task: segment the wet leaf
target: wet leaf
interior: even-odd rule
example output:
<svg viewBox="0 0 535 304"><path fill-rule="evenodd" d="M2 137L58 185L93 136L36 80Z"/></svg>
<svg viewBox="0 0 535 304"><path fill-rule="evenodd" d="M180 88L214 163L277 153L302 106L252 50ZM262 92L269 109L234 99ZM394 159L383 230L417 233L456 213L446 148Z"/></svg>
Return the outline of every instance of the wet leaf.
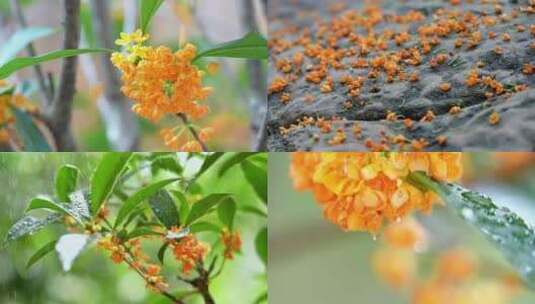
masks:
<svg viewBox="0 0 535 304"><path fill-rule="evenodd" d="M179 215L180 221L181 223L185 223L188 215L190 207L188 202L186 198L182 192L175 190L171 190L171 192L175 198L179 201L180 204L179 209Z"/></svg>
<svg viewBox="0 0 535 304"><path fill-rule="evenodd" d="M218 174L219 177L223 176L227 171L235 165L239 164L244 160L248 158L257 154L259 154L255 152L244 152L240 153L237 153L231 157L225 160L225 161L220 168Z"/></svg>
<svg viewBox="0 0 535 304"><path fill-rule="evenodd" d="M152 161L151 166L151 170L153 175L157 174L160 170L165 170L176 174L180 174L184 171L182 167L174 155L170 155L166 156L158 157Z"/></svg>
<svg viewBox="0 0 535 304"><path fill-rule="evenodd" d="M251 185L260 199L261 199L264 204L267 204L267 173L266 164L261 161L253 161L249 159L248 160L244 160L241 164L242 169L247 180Z"/></svg>
<svg viewBox="0 0 535 304"><path fill-rule="evenodd" d="M69 198L70 204L66 205L66 208L81 218L87 220L91 218L89 208L88 195L82 191L77 191L69 194Z"/></svg>
<svg viewBox="0 0 535 304"><path fill-rule="evenodd" d="M53 241L46 244L35 253L28 261L26 267L28 269L51 252L54 251L57 241L58 240Z"/></svg>
<svg viewBox="0 0 535 304"><path fill-rule="evenodd" d="M532 227L528 226L523 218L519 215L504 207L500 207L495 204L492 199L474 191L469 190L455 184L442 184L434 181L421 172L411 174L411 182L416 183L425 188L431 189L441 196L448 206L456 211L462 218L482 232L490 242L495 245L518 271L524 279L526 283L530 288L535 289L535 233Z"/></svg>
<svg viewBox="0 0 535 304"><path fill-rule="evenodd" d="M91 236L84 234L67 234L60 237L60 238L55 246L56 251L58 254L60 261L62 265L63 271L67 272L71 270L73 264L76 259L82 252L88 244L91 238Z"/></svg>
<svg viewBox="0 0 535 304"><path fill-rule="evenodd" d="M135 208L144 201L155 194L160 190L166 186L178 180L178 178L172 178L159 181L148 185L144 187L129 197L122 205L118 213L115 224L115 227L118 227Z"/></svg>
<svg viewBox="0 0 535 304"><path fill-rule="evenodd" d="M187 219L184 225L188 226L195 222L198 219L202 217L212 210L212 208L225 201L231 198L231 194L225 193L218 194L211 194L193 204L190 211Z"/></svg>
<svg viewBox="0 0 535 304"><path fill-rule="evenodd" d="M26 216L18 220L10 229L7 234L5 242L7 242L15 240L27 235L32 235L44 228L50 224L57 222L64 216L56 213L48 215L45 219L41 219L31 216Z"/></svg>
<svg viewBox="0 0 535 304"><path fill-rule="evenodd" d="M57 172L55 181L56 189L56 195L61 202L70 202L69 194L75 191L76 189L79 172L78 168L72 165L67 164L62 166Z"/></svg>
<svg viewBox="0 0 535 304"><path fill-rule="evenodd" d="M67 205L55 202L45 197L36 197L31 200L27 210L28 211L39 209L48 209L52 211L56 211L72 217L80 224L83 225L83 220L81 216L67 207Z"/></svg>
<svg viewBox="0 0 535 304"><path fill-rule="evenodd" d="M131 239L143 236L151 236L149 235L156 236L162 236L162 233L160 233L146 227L142 227L135 229L128 234L127 238L128 240Z"/></svg>
<svg viewBox="0 0 535 304"><path fill-rule="evenodd" d="M269 52L266 39L258 32L250 32L243 38L221 44L200 53L194 60L195 61L204 57L228 57L233 58L256 59L267 59L269 55Z"/></svg>
<svg viewBox="0 0 535 304"><path fill-rule="evenodd" d="M199 178L201 176L217 162L217 160L221 158L224 154L225 153L217 152L212 154L211 154L207 157L205 159L201 167L196 175L196 178Z"/></svg>
<svg viewBox="0 0 535 304"><path fill-rule="evenodd" d="M179 215L175 204L172 198L168 192L164 190L159 190L155 193L149 197L149 204L153 212L161 223L168 229L174 226L180 226Z"/></svg>
<svg viewBox="0 0 535 304"><path fill-rule="evenodd" d="M96 170L93 175L91 185L91 210L92 214L97 214L101 206L107 198L111 195L118 180L124 170L131 155L131 153L122 153L112 152L104 155Z"/></svg>

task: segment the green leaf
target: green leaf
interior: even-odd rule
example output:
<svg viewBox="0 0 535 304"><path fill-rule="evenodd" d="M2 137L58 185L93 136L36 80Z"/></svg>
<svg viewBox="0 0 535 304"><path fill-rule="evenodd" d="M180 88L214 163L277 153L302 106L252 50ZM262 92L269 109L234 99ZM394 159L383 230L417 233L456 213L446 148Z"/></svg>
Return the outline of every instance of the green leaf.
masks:
<svg viewBox="0 0 535 304"><path fill-rule="evenodd" d="M207 232L208 231L219 233L221 231L221 227L215 224L208 222L199 222L192 224L190 227L190 232L193 233Z"/></svg>
<svg viewBox="0 0 535 304"><path fill-rule="evenodd" d="M164 1L162 0L141 0L140 3L140 27L144 34L145 33L146 33L152 19L161 5L162 5Z"/></svg>
<svg viewBox="0 0 535 304"><path fill-rule="evenodd" d="M131 155L131 153L122 153L112 152L104 155L93 175L91 183L91 210L92 214L97 214L101 206L113 191L115 186Z"/></svg>
<svg viewBox="0 0 535 304"><path fill-rule="evenodd" d="M58 240L54 240L54 241L48 243L38 250L28 261L26 267L28 269L48 254L53 251L54 251L57 241Z"/></svg>
<svg viewBox="0 0 535 304"><path fill-rule="evenodd" d="M233 230L234 220L236 212L237 206L236 208L236 204L233 199L229 199L228 201L222 204L219 204L218 210L218 214L219 218L224 225L230 230Z"/></svg>
<svg viewBox="0 0 535 304"><path fill-rule="evenodd" d="M160 170L165 170L176 174L180 174L184 171L182 167L179 163L175 156L163 156L157 158L152 161L151 166L151 170L153 175L157 174Z"/></svg>
<svg viewBox="0 0 535 304"><path fill-rule="evenodd" d="M50 28L42 27L29 27L19 30L8 39L0 48L0 66L4 64L13 58L29 44L33 41L46 36L50 35L56 31Z"/></svg>
<svg viewBox="0 0 535 304"><path fill-rule="evenodd" d="M258 296L254 302L254 304L256 304L267 303L268 301L268 292L266 291L264 292L260 295Z"/></svg>
<svg viewBox="0 0 535 304"><path fill-rule="evenodd" d="M80 224L83 225L83 221L82 217L71 210L64 204L57 203L47 198L43 197L36 197L31 200L29 205L26 211L29 211L39 209L47 209L59 212L72 217Z"/></svg>
<svg viewBox="0 0 535 304"><path fill-rule="evenodd" d="M180 226L179 215L175 204L172 198L168 192L164 190L159 190L149 198L149 204L153 212L162 224L169 229L174 226Z"/></svg>
<svg viewBox="0 0 535 304"><path fill-rule="evenodd" d="M266 205L267 203L267 172L265 164L257 161L245 160L241 163L242 169L247 180L252 186L257 194Z"/></svg>
<svg viewBox="0 0 535 304"><path fill-rule="evenodd" d="M188 216L190 207L188 202L186 198L182 192L175 190L171 190L171 192L175 198L179 201L180 204L179 209L179 214L180 222L182 223L186 222L187 216Z"/></svg>
<svg viewBox="0 0 535 304"><path fill-rule="evenodd" d="M269 52L266 39L262 35L257 32L250 32L243 38L218 45L208 50L206 50L197 55L194 61L204 57L229 57L234 58L257 59L267 59L269 55Z"/></svg>
<svg viewBox="0 0 535 304"><path fill-rule="evenodd" d="M157 253L158 259L163 266L165 258L165 253L170 243L167 242L163 244L158 251L158 255Z"/></svg>
<svg viewBox="0 0 535 304"><path fill-rule="evenodd" d="M22 57L13 59L9 61L0 67L0 79L4 79L8 77L13 73L19 70L35 65L45 62L54 60L62 58L71 57L79 55L88 53L107 52L113 52L113 50L108 49L96 48L91 49L76 49L60 50L51 52L43 55L32 57Z"/></svg>
<svg viewBox="0 0 535 304"><path fill-rule="evenodd" d="M268 258L268 231L267 227L265 227L261 230L260 230L255 239L255 246L257 253L261 259L263 263L267 266Z"/></svg>
<svg viewBox="0 0 535 304"><path fill-rule="evenodd" d="M33 120L29 114L15 107L11 107L12 112L15 118L15 128L18 134L22 140L24 146L24 150L28 152L51 152L52 150L48 143L41 132L35 124Z"/></svg>
<svg viewBox="0 0 535 304"><path fill-rule="evenodd" d="M259 153L255 152L243 152L241 153L237 153L231 157L226 160L225 161L219 169L218 176L220 177L224 175L229 169L245 160L246 159Z"/></svg>
<svg viewBox="0 0 535 304"><path fill-rule="evenodd" d="M196 175L196 178L198 178L205 173L208 169L212 167L218 159L224 155L225 154L221 152L211 153L208 157L206 157L201 167Z"/></svg>
<svg viewBox="0 0 535 304"><path fill-rule="evenodd" d="M508 260L518 271L525 281L528 287L535 290L535 260L533 255L535 251L535 232L526 222L521 216L504 207L499 207L488 197L474 191L469 190L455 184L445 184L437 183L422 172L416 172L409 175L409 181L417 186L434 191L441 196L448 206L457 212L462 218L482 232L490 242L494 244L504 255Z"/></svg>
<svg viewBox="0 0 535 304"><path fill-rule="evenodd" d="M268 217L267 213L259 208L252 206L244 206L237 210L241 212L253 214L266 218Z"/></svg>
<svg viewBox="0 0 535 304"><path fill-rule="evenodd" d="M186 227L190 225L198 219L207 214L212 208L225 201L231 198L231 194L221 193L223 194L211 194L193 204L187 219L185 223Z"/></svg>
<svg viewBox="0 0 535 304"><path fill-rule="evenodd" d="M128 198L121 207L118 213L115 223L115 227L118 227L135 208L142 202L155 194L160 190L170 184L178 180L178 178L171 178L152 183L146 186L135 193Z"/></svg>
<svg viewBox="0 0 535 304"><path fill-rule="evenodd" d="M27 235L32 235L49 225L57 222L63 218L63 216L59 214L55 213L49 215L43 219L39 219L32 216L26 216L18 220L9 230L5 239L4 244L11 241L15 240Z"/></svg>
<svg viewBox="0 0 535 304"><path fill-rule="evenodd" d="M153 235L151 236L162 236L162 233L160 233L146 227L142 227L135 229L128 234L127 236L127 240L143 236Z"/></svg>
<svg viewBox="0 0 535 304"><path fill-rule="evenodd" d="M75 191L79 174L79 169L72 165L67 164L62 166L57 172L55 181L56 189L56 195L60 202L70 202L69 194Z"/></svg>

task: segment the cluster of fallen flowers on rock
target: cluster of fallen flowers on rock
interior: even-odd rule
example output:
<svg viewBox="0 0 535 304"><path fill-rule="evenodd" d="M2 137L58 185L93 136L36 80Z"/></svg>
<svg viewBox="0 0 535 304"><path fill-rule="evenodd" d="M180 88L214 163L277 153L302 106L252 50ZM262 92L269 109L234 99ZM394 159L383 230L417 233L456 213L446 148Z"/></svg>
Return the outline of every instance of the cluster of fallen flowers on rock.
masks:
<svg viewBox="0 0 535 304"><path fill-rule="evenodd" d="M312 138L315 143L323 139L327 144L333 146L344 144L351 135L357 140L364 140L368 149L375 151L403 149L408 145L413 150L422 150L432 144L446 147L448 139L442 135L431 138L418 137L408 138L402 134L384 134L381 139L362 138L359 123L355 121L352 134L347 133L347 128L334 128L334 123L346 121L343 113L360 108L373 101L373 94L380 92L384 84L405 83L413 90L423 90L421 73L430 71L444 77L430 89L436 98L451 99L459 96L459 103L438 111L441 106L431 107L419 117L408 117L393 110L384 109L384 123L401 124L409 133L419 125L431 122L439 115L457 115L463 111L464 103L458 92L459 88L466 92L473 90L479 100L492 106L493 101L502 100L528 89L527 80L534 75L535 61L522 62L517 72L524 76L517 78L524 83L503 83L498 81L493 63L481 60L470 62L461 54L475 50L488 41L495 41L498 46L493 51L497 60L515 48L511 41L529 41L528 52L535 54L535 24L523 25L515 22L520 16L535 16L535 1L531 0L527 6L515 5L509 11L495 1L480 1L489 7L489 12L473 12L463 8L464 1L443 1L450 6L434 10L432 18L414 10L400 16L385 11L380 7L381 1L375 2L362 10L350 9L340 5L333 5L329 19L312 13L309 18L317 20L312 27L299 27L290 24L271 33L269 45L272 53L271 68L277 72L268 89L271 100L279 100L285 107L297 99L305 105L313 104L321 95L335 94L345 99L342 112L333 116L326 116L316 113L299 118L294 123L279 126L279 132L284 137L297 130L312 126L315 133ZM464 76L464 84L455 79L457 67L473 65ZM307 96L292 96L294 86L308 85ZM488 125L493 126L501 123L500 113L493 111L488 117ZM478 1L466 1L470 4Z"/></svg>

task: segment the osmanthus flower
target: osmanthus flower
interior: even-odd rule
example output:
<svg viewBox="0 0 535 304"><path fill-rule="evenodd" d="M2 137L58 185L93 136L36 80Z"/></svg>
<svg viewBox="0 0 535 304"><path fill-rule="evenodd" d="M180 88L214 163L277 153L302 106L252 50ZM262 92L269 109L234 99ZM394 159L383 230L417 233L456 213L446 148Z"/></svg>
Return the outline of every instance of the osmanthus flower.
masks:
<svg viewBox="0 0 535 304"><path fill-rule="evenodd" d="M111 61L122 73L122 92L128 97L134 101L133 111L138 115L157 123L165 114L175 115L182 114L194 120L204 117L209 111L209 107L201 103L212 93L212 88L203 86L204 72L192 63L197 54L197 48L192 44L187 44L175 52L165 46L148 46L144 44L149 38L149 34L143 34L140 29L130 34L122 33L116 43L124 48L124 52L116 52L112 54ZM176 147L176 141L171 139L177 136L176 128L163 131L162 135L171 147ZM194 147L194 144L186 143L189 151L196 151L198 147Z"/></svg>
<svg viewBox="0 0 535 304"><path fill-rule="evenodd" d="M192 234L188 234L183 237L176 240L170 241L170 245L173 251L176 260L182 263L182 270L184 274L188 274L193 268L196 264L203 261L210 249L209 245L198 240L196 236ZM178 232L181 228L176 228L172 231Z"/></svg>
<svg viewBox="0 0 535 304"><path fill-rule="evenodd" d="M234 258L234 254L240 252L241 250L242 242L240 234L238 231L230 231L226 229L222 231L221 236L222 241L225 249L224 250L224 257L227 259L231 260Z"/></svg>
<svg viewBox="0 0 535 304"><path fill-rule="evenodd" d="M378 152L374 153L343 152L345 153L293 153L290 174L297 189L302 190L308 189L313 191L324 212L325 217L345 230L360 230L374 232L378 231L385 220L391 221L401 218L414 211L430 211L433 204L438 201L437 195L430 191L424 191L412 185L407 180L410 173L420 171L439 181L453 182L459 180L462 174L461 153Z"/></svg>

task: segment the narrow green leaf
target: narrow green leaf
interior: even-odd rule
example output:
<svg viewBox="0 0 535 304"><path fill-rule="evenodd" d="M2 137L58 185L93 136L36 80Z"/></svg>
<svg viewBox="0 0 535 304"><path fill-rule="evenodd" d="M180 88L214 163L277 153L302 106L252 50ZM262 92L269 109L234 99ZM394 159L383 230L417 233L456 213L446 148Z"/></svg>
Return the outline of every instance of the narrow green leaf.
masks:
<svg viewBox="0 0 535 304"><path fill-rule="evenodd" d="M212 208L225 201L231 198L231 194L222 193L224 194L211 194L193 204L187 219L185 225L188 226L209 212Z"/></svg>
<svg viewBox="0 0 535 304"><path fill-rule="evenodd" d="M234 58L257 59L267 59L269 55L269 52L266 39L258 32L250 32L243 38L218 45L202 52L194 59L194 61L204 57L229 57Z"/></svg>
<svg viewBox="0 0 535 304"><path fill-rule="evenodd" d="M178 178L172 178L159 181L148 185L138 191L129 197L122 205L118 213L115 223L115 227L118 227L135 208L142 202L155 194L161 189L170 184L178 180Z"/></svg>
<svg viewBox="0 0 535 304"><path fill-rule="evenodd" d="M113 191L115 186L125 167L132 153L122 153L112 152L104 155L93 175L91 183L91 210L92 214L97 214L101 206Z"/></svg>
<svg viewBox="0 0 535 304"><path fill-rule="evenodd" d="M145 33L146 33L150 24L152 19L161 5L162 5L164 1L162 0L141 0L140 3L140 27L144 34Z"/></svg>
<svg viewBox="0 0 535 304"><path fill-rule="evenodd" d="M15 118L15 128L18 134L22 140L24 146L24 150L28 152L51 152L52 150L48 143L41 132L35 124L31 116L27 113L22 111L15 107L11 107L12 112Z"/></svg>
<svg viewBox="0 0 535 304"><path fill-rule="evenodd" d="M158 251L158 255L157 253L158 259L163 266L165 258L165 253L170 243L167 242L163 244Z"/></svg>
<svg viewBox="0 0 535 304"><path fill-rule="evenodd" d="M72 165L66 164L68 165L64 165L57 171L55 181L56 191L56 195L60 202L70 202L69 194L70 194L76 190L77 182L79 174L79 169Z"/></svg>
<svg viewBox="0 0 535 304"><path fill-rule="evenodd" d="M143 236L150 236L148 235L157 236L162 236L162 233L160 233L146 227L139 227L141 228L137 228L130 232L127 236L127 240Z"/></svg>
<svg viewBox="0 0 535 304"><path fill-rule="evenodd" d="M445 184L437 183L422 172L411 173L409 177L410 182L426 189L432 190L439 194L449 207L456 211L462 218L482 232L490 242L494 244L517 270L531 289L535 289L535 261L534 257L535 231L525 221L521 216L504 207L499 207L489 198L477 192L469 190L455 184Z"/></svg>
<svg viewBox="0 0 535 304"><path fill-rule="evenodd" d="M237 207L235 201L231 199L230 199L225 202L226 203L220 204L219 203L218 210L218 214L219 218L224 225L230 230L233 230L235 216Z"/></svg>
<svg viewBox="0 0 535 304"><path fill-rule="evenodd" d="M153 212L162 224L169 229L174 226L180 226L179 217L178 211L174 202L172 198L168 192L164 190L160 189L156 193L149 197L149 204Z"/></svg>
<svg viewBox="0 0 535 304"><path fill-rule="evenodd" d="M229 169L236 165L241 163L244 160L257 154L259 153L257 152L244 152L240 153L237 153L231 157L225 160L225 161L219 169L218 176L220 177L224 175Z"/></svg>
<svg viewBox="0 0 535 304"><path fill-rule="evenodd" d="M257 194L266 205L267 203L267 170L265 164L257 161L245 160L241 163L242 169L247 180L252 186Z"/></svg>
<svg viewBox="0 0 535 304"><path fill-rule="evenodd" d="M1 66L13 58L29 44L33 41L46 36L50 35L56 31L52 28L40 27L28 27L18 31L9 38L0 48L0 66Z"/></svg>
<svg viewBox="0 0 535 304"><path fill-rule="evenodd" d="M51 52L43 55L32 57L22 57L13 59L9 61L0 67L0 79L4 79L8 77L13 73L17 71L37 64L62 58L77 56L82 54L102 52L113 52L113 50L107 49L97 48L92 49L76 49L60 50Z"/></svg>
<svg viewBox="0 0 535 304"><path fill-rule="evenodd" d="M28 261L26 267L26 269L28 269L51 252L54 251L57 241L57 240L52 241L46 244L37 251Z"/></svg>
<svg viewBox="0 0 535 304"><path fill-rule="evenodd" d="M182 167L175 156L174 155L172 156L166 156L158 157L152 161L151 166L151 170L153 175L157 174L160 170L163 170L171 172L176 174L180 174L184 171Z"/></svg>
<svg viewBox="0 0 535 304"><path fill-rule="evenodd" d="M43 219L39 219L32 216L25 216L17 221L9 230L6 237L3 246L8 242L13 241L27 235L31 235L36 233L47 226L57 222L64 217L59 214L55 213L49 215Z"/></svg>
<svg viewBox="0 0 535 304"><path fill-rule="evenodd" d="M252 206L244 206L239 209L238 210L238 211L246 213L254 214L262 217L267 218L267 213L259 208Z"/></svg>
<svg viewBox="0 0 535 304"><path fill-rule="evenodd" d="M201 167L196 175L196 178L198 178L203 175L206 171L212 167L218 159L224 155L224 153L220 152L215 152L217 153L213 153L207 157L205 159Z"/></svg>
<svg viewBox="0 0 535 304"><path fill-rule="evenodd" d="M256 304L267 303L268 301L268 292L266 291L264 292L260 295L258 296L254 302L254 304Z"/></svg>
<svg viewBox="0 0 535 304"><path fill-rule="evenodd" d="M47 209L59 212L72 217L80 224L83 224L83 220L80 215L67 208L67 205L63 204L57 203L47 198L43 197L36 197L31 200L27 210L28 211L39 209Z"/></svg>
<svg viewBox="0 0 535 304"><path fill-rule="evenodd" d="M255 246L257 253L265 265L267 266L268 258L268 231L267 227L266 227L261 230L260 230L255 239Z"/></svg>
<svg viewBox="0 0 535 304"><path fill-rule="evenodd" d="M207 232L207 231L219 233L221 231L221 227L215 224L208 222L199 222L192 224L190 227L190 232L192 233Z"/></svg>

